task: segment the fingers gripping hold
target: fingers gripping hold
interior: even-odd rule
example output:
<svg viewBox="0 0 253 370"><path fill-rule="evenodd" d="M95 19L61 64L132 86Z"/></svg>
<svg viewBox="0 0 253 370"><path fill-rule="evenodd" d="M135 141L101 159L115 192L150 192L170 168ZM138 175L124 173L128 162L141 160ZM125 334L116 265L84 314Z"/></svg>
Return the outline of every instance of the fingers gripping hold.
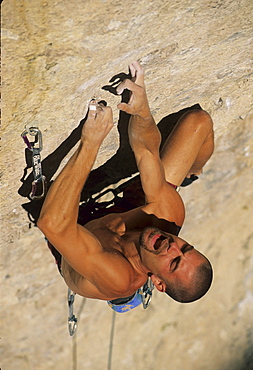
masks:
<svg viewBox="0 0 253 370"><path fill-rule="evenodd" d="M97 107L97 104L95 100L92 100L89 105L89 110L92 111L96 111Z"/></svg>
<svg viewBox="0 0 253 370"><path fill-rule="evenodd" d="M122 94L125 89L127 89L133 92L135 90L136 84L132 81L128 79L124 80L122 83L121 82L118 86L116 90L117 94L120 95Z"/></svg>
<svg viewBox="0 0 253 370"><path fill-rule="evenodd" d="M142 110L146 116L148 111L149 111L145 89L144 80L144 71L142 66L138 61L134 61L129 65L129 69L131 77L131 79L128 78L121 82L116 89L117 94L119 95L123 94L124 90L130 90L130 98L127 104L122 102L118 105L118 109L122 110L129 114L134 114L143 113ZM89 105L89 113L88 117L97 118L105 109L105 105L97 102L96 99L92 99Z"/></svg>
<svg viewBox="0 0 253 370"><path fill-rule="evenodd" d="M89 104L88 109L89 109L88 116L88 117L92 117L95 118L97 114L97 101L94 99L92 99Z"/></svg>
<svg viewBox="0 0 253 370"><path fill-rule="evenodd" d="M138 61L135 61L129 65L129 67L131 74L132 78L131 80L127 79L120 83L116 90L118 95L122 94L125 89L128 89L133 92L137 86L144 88L144 71L142 67Z"/></svg>
<svg viewBox="0 0 253 370"><path fill-rule="evenodd" d="M96 118L98 114L102 111L103 111L103 108L107 106L107 103L104 101L97 102L97 100L96 99L92 99L89 104L89 116L94 118L94 117Z"/></svg>
<svg viewBox="0 0 253 370"><path fill-rule="evenodd" d="M89 105L89 110L87 119L83 127L82 132L82 137L86 140L95 145L98 144L100 145L103 140L109 133L113 126L113 121L112 108L108 107L102 102L97 103L97 102L94 98Z"/></svg>
<svg viewBox="0 0 253 370"><path fill-rule="evenodd" d="M144 70L140 63L137 61L133 61L129 66L130 71L132 76L132 81L136 83L138 85L144 87Z"/></svg>

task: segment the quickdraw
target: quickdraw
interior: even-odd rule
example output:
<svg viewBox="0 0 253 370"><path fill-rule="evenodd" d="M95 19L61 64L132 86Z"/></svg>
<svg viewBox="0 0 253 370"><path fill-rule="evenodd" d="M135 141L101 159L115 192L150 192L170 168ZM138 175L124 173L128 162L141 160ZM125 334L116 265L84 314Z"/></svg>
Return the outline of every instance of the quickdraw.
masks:
<svg viewBox="0 0 253 370"><path fill-rule="evenodd" d="M32 189L29 197L31 200L36 199L40 199L44 197L46 192L46 177L42 173L41 158L40 153L43 149L42 138L42 134L38 127L26 125L25 129L22 133L21 136L28 148L32 153L32 161L34 181L32 183ZM34 141L30 142L27 136L28 135L34 136Z"/></svg>
<svg viewBox="0 0 253 370"><path fill-rule="evenodd" d="M75 297L76 292L75 294L69 287L68 290L68 305L69 309L68 324L69 332L70 336L73 336L76 330L77 326L77 321L78 321L73 312L73 308Z"/></svg>
<svg viewBox="0 0 253 370"><path fill-rule="evenodd" d="M147 281L140 290L140 294L142 294L142 300L143 308L146 309L149 305L151 301L152 297L152 293L154 289L154 285L150 278L150 276Z"/></svg>

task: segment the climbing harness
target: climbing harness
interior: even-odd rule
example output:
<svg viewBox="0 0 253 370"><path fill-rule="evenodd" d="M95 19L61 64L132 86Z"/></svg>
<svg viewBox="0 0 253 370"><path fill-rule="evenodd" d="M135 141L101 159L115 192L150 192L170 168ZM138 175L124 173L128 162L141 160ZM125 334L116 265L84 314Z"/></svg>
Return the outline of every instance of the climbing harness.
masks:
<svg viewBox="0 0 253 370"><path fill-rule="evenodd" d="M154 288L154 285L149 277L147 281L141 288L139 288L133 296L124 299L118 299L107 301L108 305L116 312L121 313L127 312L138 306L142 303L145 310L148 307L151 301L152 297L152 292ZM68 319L68 327L70 336L73 336L76 332L78 320L74 314L74 305L75 297L76 293L75 293L68 287L68 306L69 310ZM120 301L122 303L116 303Z"/></svg>
<svg viewBox="0 0 253 370"><path fill-rule="evenodd" d="M151 301L152 297L152 292L154 288L154 285L149 277L147 281L141 288L139 288L133 296L124 299L118 299L107 301L108 305L116 312L121 313L127 312L138 306L142 303L144 310L148 307ZM68 327L70 336L73 336L77 328L77 324L78 320L73 312L74 302L76 293L75 293L68 287L68 306L69 310L68 321ZM121 301L121 303L117 302Z"/></svg>
<svg viewBox="0 0 253 370"><path fill-rule="evenodd" d="M122 313L127 312L138 306L142 304L144 309L146 309L149 305L151 301L152 297L152 292L154 288L154 284L152 282L150 278L148 278L147 282L140 288L139 288L133 296L125 298L126 299L117 299L109 301L107 301L108 305L115 311L119 313Z"/></svg>
<svg viewBox="0 0 253 370"><path fill-rule="evenodd" d="M42 138L42 134L38 127L34 126L26 125L24 130L21 135L27 147L32 153L32 161L34 181L32 183L32 189L29 197L31 200L35 199L39 199L43 198L46 192L46 180L45 175L44 177L42 173L41 158L40 153L43 149ZM34 137L34 141L30 142L27 136L30 135Z"/></svg>
<svg viewBox="0 0 253 370"><path fill-rule="evenodd" d="M73 312L73 308L75 297L76 292L75 294L69 287L68 290L68 305L69 309L68 324L69 332L70 336L73 336L76 330L77 326L77 319L74 314Z"/></svg>

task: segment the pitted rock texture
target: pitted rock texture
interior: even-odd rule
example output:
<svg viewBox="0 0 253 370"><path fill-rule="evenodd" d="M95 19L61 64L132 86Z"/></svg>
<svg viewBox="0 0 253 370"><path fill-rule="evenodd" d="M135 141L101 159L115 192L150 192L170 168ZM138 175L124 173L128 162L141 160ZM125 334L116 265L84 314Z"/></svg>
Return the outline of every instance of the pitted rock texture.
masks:
<svg viewBox="0 0 253 370"><path fill-rule="evenodd" d="M141 370L245 370L253 367L253 339L252 330L253 314L252 169L252 114L252 18L253 4L251 0L177 0L173 2L158 0L123 1L101 0L37 0L30 2L23 0L3 0L2 5L2 52L3 102L2 125L3 148L1 156L3 177L1 197L2 209L2 267L2 370L128 369ZM198 181L180 192L186 204L187 216L181 235L209 257L214 267L214 281L210 291L202 300L182 306L156 291L149 309L144 310L140 307L129 313L114 316L105 302L77 298L75 311L79 318L78 331L72 339L67 330L67 289L58 273L43 236L28 217L22 204L30 203L24 193L18 193L26 165L24 144L20 136L26 124L37 124L42 132L44 145L42 159L46 158L59 147L77 126L86 113L88 101L94 96L105 100L113 107L115 127L102 145L95 167L99 167L115 154L119 145L117 104L121 99L101 89L115 73L128 72L127 64L136 59L140 60L146 70L146 83L151 109L157 123L169 114L198 103L211 114L215 125L215 152ZM109 342L113 318L115 322L113 343ZM62 162L61 167L71 155L73 148Z"/></svg>

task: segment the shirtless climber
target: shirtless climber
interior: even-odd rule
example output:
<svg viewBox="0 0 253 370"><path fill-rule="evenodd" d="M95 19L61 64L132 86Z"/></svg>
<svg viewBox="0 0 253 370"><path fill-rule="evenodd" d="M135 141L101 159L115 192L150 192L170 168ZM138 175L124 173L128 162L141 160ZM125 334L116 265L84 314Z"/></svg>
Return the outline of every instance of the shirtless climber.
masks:
<svg viewBox="0 0 253 370"><path fill-rule="evenodd" d="M91 171L99 149L104 139L113 127L112 108L93 102L93 109L89 109L87 120L83 126L80 144L77 150L56 179L50 189L44 203L38 223L38 226L62 257L61 264L61 272L69 288L81 296L109 301L127 297L132 297L139 288L144 285L149 277L160 292L165 292L174 299L180 302L191 302L203 296L209 288L212 280L212 269L208 260L192 246L178 236L179 231L184 222L185 212L183 201L175 188L181 184L185 177L201 173L203 167L212 154L214 146L213 124L209 114L202 110L195 110L185 113L180 119L165 143L159 155L161 137L150 111L144 84L144 72L139 62L133 62L130 66L132 80L126 79L116 88L119 95L127 88L131 93L129 102L117 104L119 109L131 114L129 126L129 140L134 153L140 175L142 187L145 194L145 204L126 212L109 214L101 218L93 220L82 226L77 222L80 194Z"/></svg>

